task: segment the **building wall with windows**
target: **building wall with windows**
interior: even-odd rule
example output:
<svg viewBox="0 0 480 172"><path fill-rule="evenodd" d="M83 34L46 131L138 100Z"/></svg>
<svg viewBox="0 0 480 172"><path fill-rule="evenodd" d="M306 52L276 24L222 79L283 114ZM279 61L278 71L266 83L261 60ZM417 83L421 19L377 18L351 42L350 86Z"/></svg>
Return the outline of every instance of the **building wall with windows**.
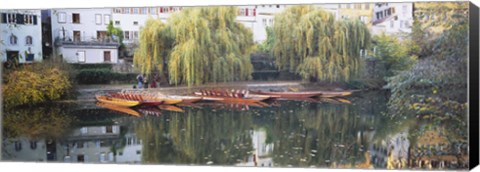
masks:
<svg viewBox="0 0 480 172"><path fill-rule="evenodd" d="M107 27L112 18L112 9L106 8L101 8L97 9L55 9L51 11L52 39L54 43L54 54L62 58L71 63L118 63L118 48L120 44L118 41L107 36ZM110 52L109 54L103 52Z"/></svg>
<svg viewBox="0 0 480 172"><path fill-rule="evenodd" d="M61 158L59 156L59 161L69 162L104 163L115 162L114 154L111 150L112 147L121 143L122 138L120 136L120 126L116 125L112 125L110 126L93 126L77 128L67 137L66 141L62 145L64 153Z"/></svg>
<svg viewBox="0 0 480 172"><path fill-rule="evenodd" d="M42 61L42 42L41 38L42 34L41 27L41 14L40 10L0 10L0 30L2 31L0 34L0 56L3 63L10 59L18 58L18 63L27 63L39 61Z"/></svg>
<svg viewBox="0 0 480 172"><path fill-rule="evenodd" d="M3 159L2 160L12 161L16 161L47 162L47 151L45 139L37 140L32 140L25 137L19 137L17 138L4 140L4 147L2 151L2 155Z"/></svg>
<svg viewBox="0 0 480 172"><path fill-rule="evenodd" d="M125 142L126 144L124 148L117 151L116 160L116 162L121 163L140 163L142 155L143 141L136 136L135 134L131 133L127 133L125 136Z"/></svg>
<svg viewBox="0 0 480 172"><path fill-rule="evenodd" d="M96 63L117 63L118 61L118 47L116 46L103 46L93 47L81 46L71 47L67 46L63 46L58 48L59 52L61 52L64 60L69 63L91 63L89 64Z"/></svg>
<svg viewBox="0 0 480 172"><path fill-rule="evenodd" d="M381 3L382 5L375 10L374 13L375 20L373 25L372 30L373 35L377 35L383 33L392 35L393 34L405 34L410 33L413 23L413 3ZM378 16L382 16L382 18L375 18ZM385 11L391 11L390 13Z"/></svg>
<svg viewBox="0 0 480 172"><path fill-rule="evenodd" d="M368 28L371 28L372 24L372 21L375 19L373 18L374 4L372 3L347 3L345 4L337 4L338 8L338 13L337 20L342 19L358 19L360 20L367 25Z"/></svg>

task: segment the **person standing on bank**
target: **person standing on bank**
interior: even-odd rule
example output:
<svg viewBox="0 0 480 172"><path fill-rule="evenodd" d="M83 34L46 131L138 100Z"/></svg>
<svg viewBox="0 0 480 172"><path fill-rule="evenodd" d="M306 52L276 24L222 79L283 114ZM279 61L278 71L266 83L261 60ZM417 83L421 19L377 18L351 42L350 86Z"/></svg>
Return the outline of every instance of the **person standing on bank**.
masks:
<svg viewBox="0 0 480 172"><path fill-rule="evenodd" d="M137 75L136 79L137 79L138 84L137 88L140 88L138 89L142 88L142 85L144 81L143 75L140 73L141 74Z"/></svg>

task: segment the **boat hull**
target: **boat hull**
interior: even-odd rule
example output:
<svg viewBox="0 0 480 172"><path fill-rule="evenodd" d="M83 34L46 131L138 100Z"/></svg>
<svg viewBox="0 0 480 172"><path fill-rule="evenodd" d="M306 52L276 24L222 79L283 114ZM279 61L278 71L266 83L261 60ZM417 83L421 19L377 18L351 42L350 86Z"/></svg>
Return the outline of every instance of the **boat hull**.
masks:
<svg viewBox="0 0 480 172"><path fill-rule="evenodd" d="M97 101L99 101L99 102L113 105L125 107L133 107L139 105L140 103L139 101L135 101L127 100L116 98L104 96L96 96Z"/></svg>

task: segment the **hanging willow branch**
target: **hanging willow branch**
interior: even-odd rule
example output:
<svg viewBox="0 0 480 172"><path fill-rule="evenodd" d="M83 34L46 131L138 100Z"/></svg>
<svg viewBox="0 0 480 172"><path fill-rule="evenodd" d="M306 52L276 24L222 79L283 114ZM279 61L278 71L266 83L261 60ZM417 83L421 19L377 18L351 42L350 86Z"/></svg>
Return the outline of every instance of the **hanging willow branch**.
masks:
<svg viewBox="0 0 480 172"><path fill-rule="evenodd" d="M236 22L237 8L231 7L209 7L207 8L189 8L172 15L164 25L160 20L149 20L142 31L140 38L140 47L137 49L135 57L135 64L141 67L143 73L148 73L155 69L165 73L168 69L170 84L179 84L196 85L208 82L213 82L251 79L251 75L253 67L250 61L250 55L254 50L253 35L251 31L240 23Z"/></svg>
<svg viewBox="0 0 480 172"><path fill-rule="evenodd" d="M360 50L366 48L370 41L370 34L367 27L360 20L335 20L334 16L328 12L311 6L295 6L289 8L275 16L274 33L276 39L274 43L272 52L276 59L276 65L282 70L288 70L299 74L305 79L313 78L321 80L336 81L345 81L349 80L358 73L360 62Z"/></svg>

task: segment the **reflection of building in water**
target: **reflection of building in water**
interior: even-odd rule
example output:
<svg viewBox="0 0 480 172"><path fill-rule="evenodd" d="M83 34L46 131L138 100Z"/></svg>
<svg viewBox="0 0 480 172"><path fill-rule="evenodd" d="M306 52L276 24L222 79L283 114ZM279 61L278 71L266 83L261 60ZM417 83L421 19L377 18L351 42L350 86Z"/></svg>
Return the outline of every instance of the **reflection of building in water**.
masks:
<svg viewBox="0 0 480 172"><path fill-rule="evenodd" d="M116 160L116 162L121 163L139 163L141 162L142 148L142 140L136 137L136 135L131 133L129 133L125 135L125 146L117 151Z"/></svg>
<svg viewBox="0 0 480 172"><path fill-rule="evenodd" d="M66 138L66 142L62 144L63 152L64 152L63 161L68 162L77 162L98 163L115 162L113 149L112 148L121 143L120 128L118 125L114 125L110 126L96 126L84 127L74 130L71 135Z"/></svg>
<svg viewBox="0 0 480 172"><path fill-rule="evenodd" d="M408 135L407 131L404 131L387 138L386 140L382 140L380 143L371 144L369 148L370 153L372 158L372 163L377 167L383 168L387 168L391 165L399 166L405 166L408 158L408 148L410 143L407 137Z"/></svg>
<svg viewBox="0 0 480 172"><path fill-rule="evenodd" d="M2 156L2 160L10 161L10 160L33 161L39 162L44 161L44 162L48 161L52 161L56 160L57 155L55 149L57 146L56 142L50 139L31 139L24 137L17 137L19 138L9 139L3 142Z"/></svg>
<svg viewBox="0 0 480 172"><path fill-rule="evenodd" d="M264 130L256 130L250 132L252 140L253 150L251 156L247 157L244 162L236 164L238 165L236 166L261 166L272 167L273 165L273 161L271 157L271 152L273 152L274 147L274 143L267 143L267 132Z"/></svg>

